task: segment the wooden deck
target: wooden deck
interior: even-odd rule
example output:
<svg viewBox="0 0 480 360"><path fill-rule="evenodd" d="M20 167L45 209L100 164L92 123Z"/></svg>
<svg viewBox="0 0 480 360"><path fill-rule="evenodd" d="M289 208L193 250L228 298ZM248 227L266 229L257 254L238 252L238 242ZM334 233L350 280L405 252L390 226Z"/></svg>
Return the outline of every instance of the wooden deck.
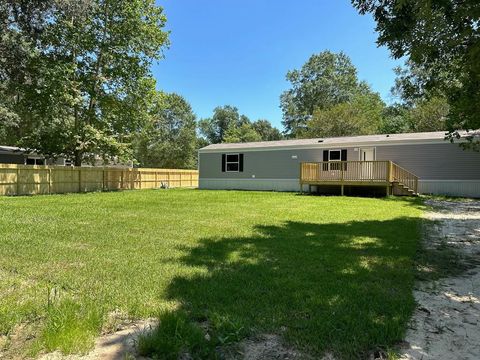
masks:
<svg viewBox="0 0 480 360"><path fill-rule="evenodd" d="M418 177L412 173L391 161L330 161L328 162L302 162L300 168L300 186L303 191L303 185L337 185L341 186L343 196L344 186L381 186L386 188L387 194L392 194L393 189L398 187L399 191L403 189L406 193L412 195L417 194L418 186Z"/></svg>

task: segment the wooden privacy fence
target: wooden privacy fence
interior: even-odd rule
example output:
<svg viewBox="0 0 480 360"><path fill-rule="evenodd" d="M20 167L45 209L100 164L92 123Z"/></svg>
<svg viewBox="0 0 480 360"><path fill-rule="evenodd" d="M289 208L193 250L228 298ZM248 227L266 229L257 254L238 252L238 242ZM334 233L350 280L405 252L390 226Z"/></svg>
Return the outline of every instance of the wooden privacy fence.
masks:
<svg viewBox="0 0 480 360"><path fill-rule="evenodd" d="M198 187L198 170L139 168L86 167L39 166L0 164L0 195L27 195L101 191L131 189L147 189L165 187Z"/></svg>

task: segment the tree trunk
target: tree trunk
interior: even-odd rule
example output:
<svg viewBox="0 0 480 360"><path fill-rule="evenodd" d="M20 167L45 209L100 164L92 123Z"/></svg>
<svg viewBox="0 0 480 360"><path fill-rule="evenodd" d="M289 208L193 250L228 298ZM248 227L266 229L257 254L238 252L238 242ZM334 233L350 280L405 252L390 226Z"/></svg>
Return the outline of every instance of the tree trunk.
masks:
<svg viewBox="0 0 480 360"><path fill-rule="evenodd" d="M75 150L74 155L74 166L81 166L82 164L82 152L79 150Z"/></svg>

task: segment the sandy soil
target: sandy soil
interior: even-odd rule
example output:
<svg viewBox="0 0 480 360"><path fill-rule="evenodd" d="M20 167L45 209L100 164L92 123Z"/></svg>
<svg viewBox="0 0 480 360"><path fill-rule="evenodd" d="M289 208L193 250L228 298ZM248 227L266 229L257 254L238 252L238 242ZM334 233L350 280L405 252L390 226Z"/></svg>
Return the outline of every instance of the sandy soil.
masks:
<svg viewBox="0 0 480 360"><path fill-rule="evenodd" d="M415 298L418 304L406 336L405 345L401 352L401 359L421 359L425 360L434 359L438 360L447 359L480 359L480 266L476 264L460 276L444 278L439 281L420 283L414 293ZM429 205L433 206L434 210L428 213L427 217L435 222L425 230L424 240L426 248L434 248L446 244L460 253L480 259L480 201L457 201L429 200Z"/></svg>

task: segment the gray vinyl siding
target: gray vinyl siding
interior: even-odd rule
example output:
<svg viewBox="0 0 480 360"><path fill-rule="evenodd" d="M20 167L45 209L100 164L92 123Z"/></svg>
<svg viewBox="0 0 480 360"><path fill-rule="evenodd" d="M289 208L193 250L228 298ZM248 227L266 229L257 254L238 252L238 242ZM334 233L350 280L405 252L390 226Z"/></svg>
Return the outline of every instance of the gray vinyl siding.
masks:
<svg viewBox="0 0 480 360"><path fill-rule="evenodd" d="M299 179L300 162L318 162L323 160L323 149L304 149L302 150L287 150L255 151L243 152L239 151L210 153L200 153L200 177L205 178L228 179L251 179L254 175L256 179ZM244 172L222 172L222 154L235 154L238 153L244 153ZM358 153L354 153L353 148L339 147L331 149L347 149L347 160L358 160ZM295 155L298 159L291 159Z"/></svg>
<svg viewBox="0 0 480 360"><path fill-rule="evenodd" d="M480 180L480 152L468 150L464 150L457 144L446 143L440 144L401 145L377 146L377 160L391 160L416 175L421 179L428 180Z"/></svg>
<svg viewBox="0 0 480 360"><path fill-rule="evenodd" d="M310 161L314 162L323 161L323 149L347 149L347 160L359 160L359 147L341 147L289 150L245 151L238 150L234 151L200 152L199 156L200 164L200 178L207 179L263 179L298 179L300 162ZM480 180L480 152L464 151L458 145L445 142L438 144L424 144L386 145L376 146L376 160L390 160L419 176L420 179L435 180ZM244 153L244 172L222 172L222 154ZM293 155L298 157L292 160Z"/></svg>

